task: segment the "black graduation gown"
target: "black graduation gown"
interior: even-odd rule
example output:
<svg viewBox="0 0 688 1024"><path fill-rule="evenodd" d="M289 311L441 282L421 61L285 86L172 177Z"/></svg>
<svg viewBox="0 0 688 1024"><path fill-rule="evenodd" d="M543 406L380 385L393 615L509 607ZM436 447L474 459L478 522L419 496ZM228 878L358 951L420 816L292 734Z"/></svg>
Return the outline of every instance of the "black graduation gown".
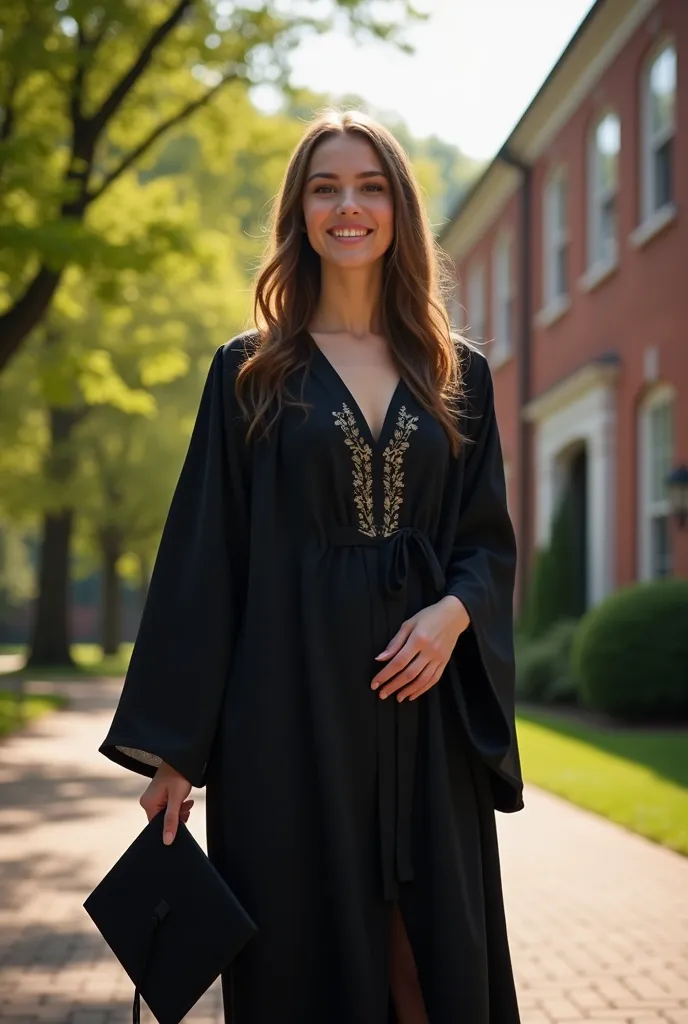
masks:
<svg viewBox="0 0 688 1024"><path fill-rule="evenodd" d="M468 403L462 429L471 439L455 459L444 432L401 380L390 403L380 436L375 441L353 397L328 359L306 333L312 361L289 385L310 404L309 412L287 405L269 437L245 444L245 427L234 397L234 378L252 336L250 331L221 347L213 359L186 459L168 515L128 675L102 754L148 777L163 758L197 787L206 785L208 854L255 920L260 930L223 978L225 1013L234 1024L382 1024L388 1019L388 945L390 910L398 900L410 937L430 1024L493 1024L518 1020L503 910L494 810L520 810L522 790L514 727L512 611L516 543L506 507L503 466L488 362L466 346L463 350ZM381 700L369 686L381 663L374 660L407 617L447 593L460 596L472 618L438 684L416 701Z"/></svg>

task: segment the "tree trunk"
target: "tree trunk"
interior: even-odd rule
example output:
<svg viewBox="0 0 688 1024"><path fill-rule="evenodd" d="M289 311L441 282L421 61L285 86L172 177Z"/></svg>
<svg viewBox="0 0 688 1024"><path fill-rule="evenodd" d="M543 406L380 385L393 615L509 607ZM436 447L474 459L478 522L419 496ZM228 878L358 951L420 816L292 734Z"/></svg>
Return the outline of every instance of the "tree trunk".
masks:
<svg viewBox="0 0 688 1024"><path fill-rule="evenodd" d="M69 567L70 543L74 514L72 509L64 509L58 513L46 513L43 518L42 541L40 553L39 590L32 629L31 650L27 666L73 666L74 662L70 654L69 599L70 574Z"/></svg>
<svg viewBox="0 0 688 1024"><path fill-rule="evenodd" d="M62 276L63 270L52 270L43 265L37 272L25 291L7 311L0 316L0 374L28 336L43 320L49 308Z"/></svg>
<svg viewBox="0 0 688 1024"><path fill-rule="evenodd" d="M47 665L74 666L70 651L69 597L70 577L70 544L75 512L68 504L61 508L47 512L43 516L42 541L39 558L39 584L30 644L29 666ZM69 445L73 429L83 416L83 412L71 409L50 409L51 445L46 464L46 473L54 481L64 487L65 492L74 468L75 456Z"/></svg>
<svg viewBox="0 0 688 1024"><path fill-rule="evenodd" d="M100 538L102 558L102 614L101 623L103 654L108 655L117 655L121 643L122 621L122 598L117 567L117 562L121 554L122 542L120 532L116 526L104 526L100 531Z"/></svg>

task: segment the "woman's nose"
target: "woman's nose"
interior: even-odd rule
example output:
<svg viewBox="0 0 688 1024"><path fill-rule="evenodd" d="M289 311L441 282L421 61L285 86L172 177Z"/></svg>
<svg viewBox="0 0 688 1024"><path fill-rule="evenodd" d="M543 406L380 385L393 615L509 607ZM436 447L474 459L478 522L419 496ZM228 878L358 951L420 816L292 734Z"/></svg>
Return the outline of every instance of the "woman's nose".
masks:
<svg viewBox="0 0 688 1024"><path fill-rule="evenodd" d="M349 212L349 213L357 211L359 208L358 198L354 189L343 189L340 194L338 209L344 212Z"/></svg>

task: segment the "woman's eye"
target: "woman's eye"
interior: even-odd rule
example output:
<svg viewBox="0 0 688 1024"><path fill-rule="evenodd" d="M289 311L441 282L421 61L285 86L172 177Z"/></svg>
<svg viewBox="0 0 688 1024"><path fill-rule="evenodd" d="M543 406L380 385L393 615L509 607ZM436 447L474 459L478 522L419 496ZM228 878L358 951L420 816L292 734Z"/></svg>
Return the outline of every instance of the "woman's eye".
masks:
<svg viewBox="0 0 688 1024"><path fill-rule="evenodd" d="M372 183L364 186L364 190L369 189L379 192L383 191L383 187L377 184ZM328 190L333 191L335 187L328 185L322 185L316 187L314 191L316 193L322 192L324 190Z"/></svg>

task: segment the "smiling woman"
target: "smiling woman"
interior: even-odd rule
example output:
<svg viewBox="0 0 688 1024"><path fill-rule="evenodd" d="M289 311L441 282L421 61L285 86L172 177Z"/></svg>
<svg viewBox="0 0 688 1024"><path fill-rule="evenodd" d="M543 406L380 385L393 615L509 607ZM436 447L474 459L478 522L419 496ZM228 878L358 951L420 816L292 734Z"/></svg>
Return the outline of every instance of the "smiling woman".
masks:
<svg viewBox="0 0 688 1024"><path fill-rule="evenodd" d="M380 259L392 244L394 230L394 203L389 183L374 148L364 139L344 135L324 141L313 154L303 200L305 227L311 245L325 261L329 255L336 265L343 261L342 266L353 267Z"/></svg>
<svg viewBox="0 0 688 1024"><path fill-rule="evenodd" d="M149 817L167 805L165 830L172 836L190 811L189 786L207 784L208 854L258 926L258 933L223 976L224 1011L231 1024L457 1024L517 1024L518 1014L503 909L494 810L514 811L523 805L514 723L512 608L515 554L489 368L484 358L450 331L438 283L436 250L408 159L388 130L358 112L325 113L309 127L288 166L274 212L271 243L256 283L255 328L231 340L215 354L180 481L172 502L122 698L102 752L153 780L141 801Z"/></svg>

